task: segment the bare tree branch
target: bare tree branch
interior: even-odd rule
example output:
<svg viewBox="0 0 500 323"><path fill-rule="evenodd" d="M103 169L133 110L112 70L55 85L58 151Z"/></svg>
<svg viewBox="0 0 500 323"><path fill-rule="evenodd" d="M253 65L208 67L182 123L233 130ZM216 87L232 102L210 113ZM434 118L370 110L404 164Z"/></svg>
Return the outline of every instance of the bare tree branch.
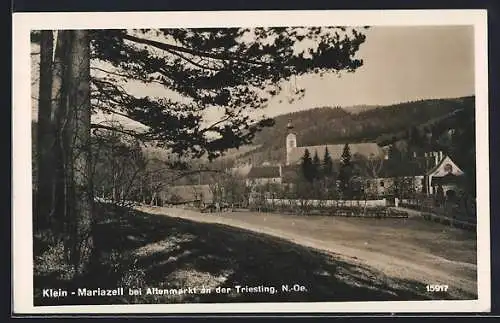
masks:
<svg viewBox="0 0 500 323"><path fill-rule="evenodd" d="M123 113L120 112L114 109L112 109L108 107L101 105L93 105L96 107L100 109L109 113L115 114L126 118L132 120L127 114ZM136 122L141 123L135 120L133 121Z"/></svg>
<svg viewBox="0 0 500 323"><path fill-rule="evenodd" d="M113 131L129 135L136 138L141 139L143 138L145 134L137 133L132 131L128 131L124 129L121 129L114 127L101 124L91 124L91 129L101 129Z"/></svg>
<svg viewBox="0 0 500 323"><path fill-rule="evenodd" d="M130 76L125 74L120 73L112 71L109 71L98 67L93 66L91 69L100 71L106 73L121 77L128 78L130 78Z"/></svg>

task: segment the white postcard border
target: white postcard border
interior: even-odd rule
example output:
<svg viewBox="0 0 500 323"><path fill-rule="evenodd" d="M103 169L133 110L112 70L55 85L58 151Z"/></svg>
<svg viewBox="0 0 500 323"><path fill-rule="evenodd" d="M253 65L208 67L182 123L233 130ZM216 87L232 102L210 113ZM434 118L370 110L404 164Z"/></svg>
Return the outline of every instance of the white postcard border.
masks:
<svg viewBox="0 0 500 323"><path fill-rule="evenodd" d="M488 94L487 37L487 10L341 10L323 10L319 11L246 11L184 12L48 13L17 13L13 14L13 165L13 209L12 213L13 247L13 310L15 314L132 313L274 313L348 312L352 313L367 312L403 313L412 312L478 312L489 311L491 299L489 183ZM477 248L478 300L466 301L415 301L288 303L228 303L206 304L159 304L60 306L33 306L33 275L31 173L31 110L30 29L85 29L177 27L223 27L288 26L298 26L343 25L364 26L475 25L476 138L477 198Z"/></svg>

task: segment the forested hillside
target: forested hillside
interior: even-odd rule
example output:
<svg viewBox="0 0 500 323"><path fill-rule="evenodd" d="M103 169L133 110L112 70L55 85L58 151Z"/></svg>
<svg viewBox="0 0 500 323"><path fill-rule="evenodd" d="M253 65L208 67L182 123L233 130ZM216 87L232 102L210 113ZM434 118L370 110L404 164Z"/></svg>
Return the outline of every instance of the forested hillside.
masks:
<svg viewBox="0 0 500 323"><path fill-rule="evenodd" d="M257 134L252 146L246 146L228 151L225 157L214 161L206 166L210 168L223 169L241 163L251 162L258 165L264 162L284 162L286 129L287 123L292 119L299 146L374 141L382 145L395 143L404 150L419 151L442 150L453 158L463 170L470 174L475 173L475 119L474 96L454 99L425 100L403 103L384 107L362 106L360 111L356 111L356 107L345 108L335 107L323 107L279 116L275 118L275 125ZM211 182L213 174L209 173L181 179L178 183L187 184L192 180L196 182ZM36 122L33 122L33 134L36 134ZM34 177L36 177L36 165L33 163ZM34 141L33 156L37 155ZM449 132L453 128L453 135ZM36 135L32 138L36 142Z"/></svg>
<svg viewBox="0 0 500 323"><path fill-rule="evenodd" d="M457 123L457 118L452 116L459 111L466 110L468 116L471 115L474 122L474 96L452 99L442 99L422 100L377 107L370 106L360 107L361 112L356 111L356 107L345 108L335 107L323 107L277 116L273 127L267 128L257 134L253 142L258 148L239 157L240 161L252 161L255 165L265 161L276 162L283 162L285 153L285 137L287 132L286 125L291 120L294 126L294 130L297 135L297 146L362 142L371 142L375 141L384 146L395 141L407 142L409 137L414 137L412 133L418 132L420 137L429 137L432 132L434 140L426 142L416 142L420 149L430 149L429 145L434 146L443 141L442 134L449 129L463 126Z"/></svg>

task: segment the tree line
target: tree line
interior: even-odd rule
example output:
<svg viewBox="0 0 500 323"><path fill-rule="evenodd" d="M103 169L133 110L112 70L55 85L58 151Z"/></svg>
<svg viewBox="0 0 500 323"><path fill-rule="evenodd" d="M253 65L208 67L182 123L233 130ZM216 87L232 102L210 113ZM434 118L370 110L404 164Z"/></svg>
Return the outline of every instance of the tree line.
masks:
<svg viewBox="0 0 500 323"><path fill-rule="evenodd" d="M301 173L299 178L305 180L305 182L313 186L319 186L314 184L320 183L320 190L333 191L338 190L342 198L352 198L360 193L358 188L353 184L353 177L360 174L360 167L356 168L352 160L349 144L347 142L344 146L340 161L337 168L334 167L334 162L327 147L325 147L324 154L320 160L317 150L312 157L310 151L306 148L301 160ZM297 183L298 187L304 183Z"/></svg>

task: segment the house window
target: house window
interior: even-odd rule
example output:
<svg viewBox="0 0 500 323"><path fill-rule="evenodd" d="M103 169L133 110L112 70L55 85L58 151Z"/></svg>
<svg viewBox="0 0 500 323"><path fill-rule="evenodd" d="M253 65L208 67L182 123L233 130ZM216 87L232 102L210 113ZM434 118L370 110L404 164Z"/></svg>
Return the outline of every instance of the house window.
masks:
<svg viewBox="0 0 500 323"><path fill-rule="evenodd" d="M382 179L380 182L380 186L383 187L384 187L384 182Z"/></svg>

